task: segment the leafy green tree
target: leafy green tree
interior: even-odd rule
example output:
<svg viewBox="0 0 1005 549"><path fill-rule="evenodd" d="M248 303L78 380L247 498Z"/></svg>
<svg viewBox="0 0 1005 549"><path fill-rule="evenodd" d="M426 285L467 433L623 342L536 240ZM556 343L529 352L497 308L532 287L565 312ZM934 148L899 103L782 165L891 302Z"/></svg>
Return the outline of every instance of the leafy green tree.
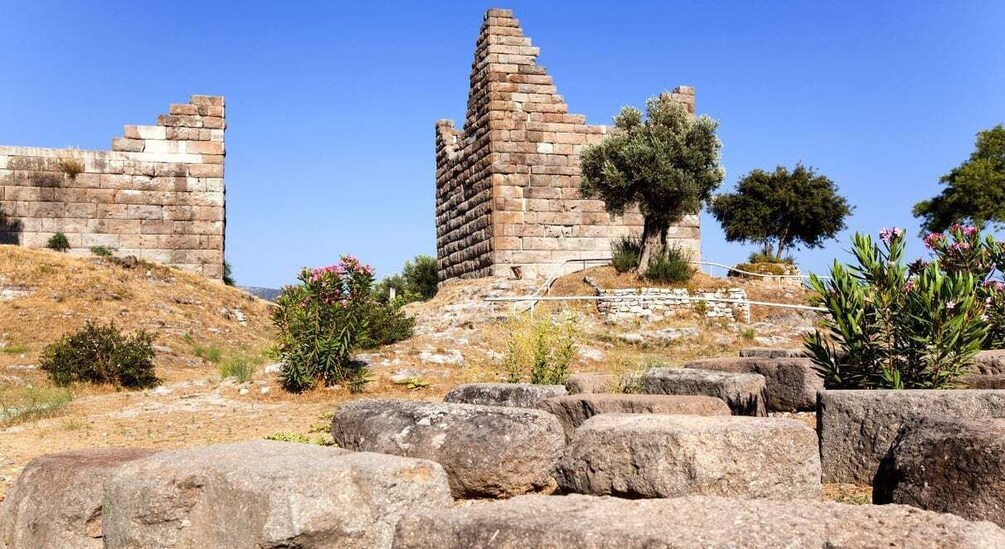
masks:
<svg viewBox="0 0 1005 549"><path fill-rule="evenodd" d="M946 186L939 195L916 204L913 209L914 216L922 219L923 229L932 232L944 231L953 224L966 222L979 226L992 222L997 228L1005 227L1005 126L1000 124L990 129L977 133L976 148L970 158L941 178L940 183Z"/></svg>
<svg viewBox="0 0 1005 549"><path fill-rule="evenodd" d="M579 190L584 197L603 199L608 214L622 215L630 208L638 206L644 218L639 274L644 274L653 256L660 253L666 246L668 228L686 215L698 213L724 179L725 173L720 164L721 143L716 135L717 122L708 116L692 117L684 106L671 100L668 93L647 100L645 117L638 108L626 107L615 117L615 132L600 143L585 148L581 154L582 181Z"/></svg>
<svg viewBox="0 0 1005 549"><path fill-rule="evenodd" d="M403 267L402 274L406 283L406 290L417 294L421 296L423 300L428 300L435 296L438 290L438 268L436 258L426 255L419 255L410 261L406 261Z"/></svg>
<svg viewBox="0 0 1005 549"><path fill-rule="evenodd" d="M797 164L793 171L780 165L772 172L756 169L739 180L736 192L720 195L711 202L710 211L723 227L727 241L752 242L761 246L763 254L777 261L782 260L784 253L798 243L810 248L820 247L825 240L833 238L846 227L844 220L853 211L846 199L838 194L836 185L827 177L816 173L814 169Z"/></svg>

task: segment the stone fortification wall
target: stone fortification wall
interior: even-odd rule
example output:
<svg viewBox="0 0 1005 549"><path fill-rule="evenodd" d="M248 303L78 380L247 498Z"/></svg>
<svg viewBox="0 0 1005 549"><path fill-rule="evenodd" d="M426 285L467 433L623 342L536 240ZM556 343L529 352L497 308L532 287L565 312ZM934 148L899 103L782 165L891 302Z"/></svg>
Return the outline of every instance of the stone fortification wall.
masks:
<svg viewBox="0 0 1005 549"><path fill-rule="evenodd" d="M224 158L225 106L223 97L194 95L187 104L171 104L169 114L158 117L156 125L126 125L123 137L113 138L111 151L90 151L0 146L0 243L42 248L57 231L66 235L72 254L87 254L92 246L103 246L114 249L116 254L167 264L218 279L223 275L225 214Z"/></svg>
<svg viewBox="0 0 1005 549"><path fill-rule="evenodd" d="M643 219L637 211L615 218L605 213L602 201L583 199L579 194L580 175L579 154L583 147L605 138L608 127L587 124L583 115L572 114L544 68L535 63L540 50L530 44L510 10L488 10L476 44L464 130L457 130L451 120L439 120L436 125L436 224L440 279L511 276L517 271L524 277L547 276L566 260L609 257L611 242L625 235L641 233ZM693 214L671 229L669 237L677 244L700 253L698 216ZM670 94L694 113L694 89L680 86Z"/></svg>

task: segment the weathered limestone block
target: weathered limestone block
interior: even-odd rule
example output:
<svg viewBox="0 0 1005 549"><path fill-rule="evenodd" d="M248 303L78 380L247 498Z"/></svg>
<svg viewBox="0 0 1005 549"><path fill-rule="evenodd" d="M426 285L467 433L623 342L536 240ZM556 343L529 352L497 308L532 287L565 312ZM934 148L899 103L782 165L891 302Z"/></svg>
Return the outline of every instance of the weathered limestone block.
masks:
<svg viewBox="0 0 1005 549"><path fill-rule="evenodd" d="M973 389L1005 389L1005 374L970 374L963 376L961 381L966 388Z"/></svg>
<svg viewBox="0 0 1005 549"><path fill-rule="evenodd" d="M0 511L0 547L7 548L33 547L96 548L104 547L102 532L102 503L105 483L122 464L155 454L154 450L124 448L79 450L47 455L34 459L26 466L16 482L7 494Z"/></svg>
<svg viewBox="0 0 1005 549"><path fill-rule="evenodd" d="M805 358L807 355L805 349L799 348L747 348L739 350L739 356L747 358Z"/></svg>
<svg viewBox="0 0 1005 549"><path fill-rule="evenodd" d="M874 483L873 500L876 504L895 503L904 504L932 511L951 513L972 520L986 520L1005 526L1005 419L922 418L908 423L901 430L890 451L881 464Z"/></svg>
<svg viewBox="0 0 1005 549"><path fill-rule="evenodd" d="M614 374L594 373L583 373L570 375L565 386L568 394L572 395L577 394L612 393L620 392L620 377Z"/></svg>
<svg viewBox="0 0 1005 549"><path fill-rule="evenodd" d="M651 369L642 375L643 392L647 394L690 395L702 395L720 398L728 404L734 415L765 416L765 377L759 374L724 372L708 370L686 369L664 367Z"/></svg>
<svg viewBox="0 0 1005 549"><path fill-rule="evenodd" d="M985 350L979 352L975 358L974 365L974 373L986 375L1005 375L1005 350Z"/></svg>
<svg viewBox="0 0 1005 549"><path fill-rule="evenodd" d="M448 474L452 492L455 497L505 497L551 488L554 483L552 471L565 446L564 432L558 419L543 411L532 409L450 403L435 403L399 400L368 400L351 401L340 406L333 417L332 434L337 444L344 448L428 459L441 464Z"/></svg>
<svg viewBox="0 0 1005 549"><path fill-rule="evenodd" d="M687 368L759 374L765 377L765 402L768 412L778 412L812 411L816 409L817 392L824 388L823 378L814 368L810 358L792 358L728 357L694 361L683 365Z"/></svg>
<svg viewBox="0 0 1005 549"><path fill-rule="evenodd" d="M472 383L455 387L445 395L444 402L529 408L535 408L541 401L566 394L566 388L561 385L539 385L527 383Z"/></svg>
<svg viewBox="0 0 1005 549"><path fill-rule="evenodd" d="M651 414L691 415L702 416L730 416L731 411L724 401L718 398L705 396L648 395L630 394L578 394L551 398L538 403L538 408L553 414L561 421L565 431L567 440L571 439L576 429L591 417L605 413Z"/></svg>
<svg viewBox="0 0 1005 549"><path fill-rule="evenodd" d="M394 547L404 549L466 549L472 547L580 547L622 549L646 549L658 547L870 547L989 548L1005 545L1005 531L988 522L970 522L952 515L928 512L901 505L875 506L806 501L739 500L705 496L665 499L632 500L578 495L560 496L522 496L505 501L433 511L410 512L400 521L395 534Z"/></svg>
<svg viewBox="0 0 1005 549"><path fill-rule="evenodd" d="M452 505L444 471L438 464L427 461L293 443L256 441L163 452L120 467L106 485L104 524L106 547L390 547L395 524L405 511L424 508L446 509Z"/></svg>
<svg viewBox="0 0 1005 549"><path fill-rule="evenodd" d="M819 393L817 420L821 442L820 446L824 483L839 483L872 484L880 463L889 451L901 427L908 421L927 416L946 416L968 419L1005 417L1005 390L827 390Z"/></svg>
<svg viewBox="0 0 1005 549"><path fill-rule="evenodd" d="M821 491L819 454L816 434L805 424L795 420L769 418L618 414L602 414L587 420L575 433L556 471L556 478L562 491L595 495L611 495L633 498L677 497L697 494L756 499L818 499Z"/></svg>

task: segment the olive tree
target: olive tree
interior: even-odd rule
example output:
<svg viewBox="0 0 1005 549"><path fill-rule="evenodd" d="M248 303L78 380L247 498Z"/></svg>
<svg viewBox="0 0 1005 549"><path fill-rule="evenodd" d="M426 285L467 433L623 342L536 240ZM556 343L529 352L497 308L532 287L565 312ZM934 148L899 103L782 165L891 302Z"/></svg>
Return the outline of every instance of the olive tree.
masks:
<svg viewBox="0 0 1005 549"><path fill-rule="evenodd" d="M725 173L720 163L721 143L715 134L719 123L707 116L694 117L682 106L665 93L647 100L645 117L637 107L624 107L614 120L615 129L611 136L596 144L585 148L581 154L582 179L579 192L586 198L598 198L604 201L606 211L613 215L622 215L629 209L637 206L644 218L639 272L644 274L653 255L661 253L666 248L668 228L686 215L698 213L724 179Z"/></svg>

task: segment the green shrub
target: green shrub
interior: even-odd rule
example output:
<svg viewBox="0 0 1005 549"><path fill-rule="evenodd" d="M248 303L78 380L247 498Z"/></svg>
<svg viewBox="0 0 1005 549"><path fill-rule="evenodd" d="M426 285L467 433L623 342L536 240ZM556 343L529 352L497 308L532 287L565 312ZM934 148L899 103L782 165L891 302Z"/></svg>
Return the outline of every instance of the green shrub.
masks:
<svg viewBox="0 0 1005 549"><path fill-rule="evenodd" d="M67 237L61 232L57 232L51 236L47 242L46 247L59 252L66 252L70 247Z"/></svg>
<svg viewBox="0 0 1005 549"><path fill-rule="evenodd" d="M790 256L779 258L770 253L759 252L755 252L750 254L747 262L754 264L783 264L794 265L794 258Z"/></svg>
<svg viewBox="0 0 1005 549"><path fill-rule="evenodd" d="M574 346L576 330L574 321L570 317L555 322L549 317L537 318L524 315L512 320L508 327L508 341L503 360L506 369L507 381L514 383L528 381L534 384L564 384L569 374L569 366L575 356Z"/></svg>
<svg viewBox="0 0 1005 549"><path fill-rule="evenodd" d="M395 299L401 304L428 300L435 296L438 290L438 268L436 258L425 255L419 255L411 260L405 262L401 273L387 276L378 283L375 289L376 298L382 302L390 302L390 290L394 289Z"/></svg>
<svg viewBox="0 0 1005 549"><path fill-rule="evenodd" d="M730 271L727 276L740 277L747 277L747 273L753 273L767 275L782 275L793 274L792 267L790 264L777 262L764 262L762 263L740 263L735 265L735 269L743 272Z"/></svg>
<svg viewBox="0 0 1005 549"><path fill-rule="evenodd" d="M613 242L611 246L612 258L612 265L618 273L633 272L638 268L640 261L642 244L640 237L624 236Z"/></svg>
<svg viewBox="0 0 1005 549"><path fill-rule="evenodd" d="M152 335L142 330L129 337L122 335L115 325L97 326L87 322L81 329L47 346L41 353L40 367L56 385L64 386L76 382L106 383L129 388L142 388L156 385L160 382L155 375L153 361L155 354Z"/></svg>
<svg viewBox="0 0 1005 549"><path fill-rule="evenodd" d="M93 255L100 257L109 257L113 256L115 249L104 246L94 246L89 249Z"/></svg>
<svg viewBox="0 0 1005 549"><path fill-rule="evenodd" d="M653 254L645 274L645 280L661 283L678 283L687 281L697 272L690 262L691 254L686 250L677 246L665 247L660 253Z"/></svg>
<svg viewBox="0 0 1005 549"><path fill-rule="evenodd" d="M219 371L221 379L234 378L240 383L250 380L261 361L252 359L252 358L242 353L235 353L229 355L219 363Z"/></svg>
<svg viewBox="0 0 1005 549"><path fill-rule="evenodd" d="M410 336L413 322L403 316L396 304L381 304L376 300L373 289L373 269L350 256L343 256L339 264L317 269L303 269L299 276L299 284L286 287L276 302L277 306L273 311L273 320L279 335L277 350L283 365L281 376L284 388L294 392L301 392L321 383L328 385L347 383L351 390L361 389L368 377L364 365L351 359L352 355L359 348L396 341Z"/></svg>
<svg viewBox="0 0 1005 549"><path fill-rule="evenodd" d="M199 345L193 345L193 354L197 357L213 364L219 364L223 357L223 353L222 349L214 345L209 345L205 346Z"/></svg>
<svg viewBox="0 0 1005 549"><path fill-rule="evenodd" d="M232 274L232 268L230 263L225 261L223 265L223 272L222 279L225 285L230 286L235 286L236 282Z"/></svg>
<svg viewBox="0 0 1005 549"><path fill-rule="evenodd" d="M816 367L824 377L827 388L852 389L919 389L952 388L968 370L989 328L982 319L985 308L976 291L978 285L972 274L965 272L943 272L938 260L910 271L904 262L904 229L885 229L881 234L882 248L866 235L856 234L853 238L853 251L857 264L845 267L835 261L829 281L811 275L811 284L827 312L822 323L827 333L818 330L806 338L806 346Z"/></svg>

